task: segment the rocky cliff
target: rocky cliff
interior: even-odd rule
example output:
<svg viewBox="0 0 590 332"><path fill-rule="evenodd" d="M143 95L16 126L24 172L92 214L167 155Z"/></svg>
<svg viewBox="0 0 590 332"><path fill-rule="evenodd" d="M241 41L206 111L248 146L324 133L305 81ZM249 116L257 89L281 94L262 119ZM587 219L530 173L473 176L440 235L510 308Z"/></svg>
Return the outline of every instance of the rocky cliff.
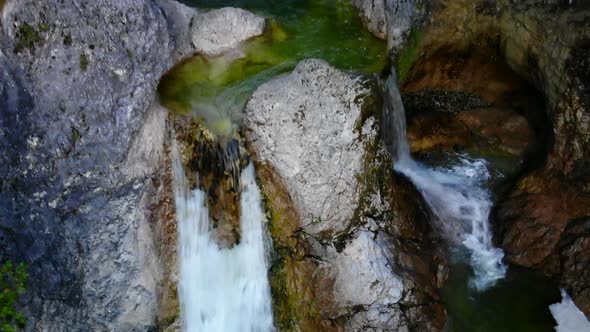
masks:
<svg viewBox="0 0 590 332"><path fill-rule="evenodd" d="M212 140L210 133L192 119L169 113L157 103L156 87L162 75L176 63L197 52L224 52L238 45L242 40L262 32L265 20L236 8L199 15L196 10L174 1L122 1L109 5L81 0L58 2L10 1L2 2L0 46L0 160L2 164L0 174L0 259L27 263L30 276L26 295L21 304L28 320L27 330L114 331L179 330L178 315L175 212L173 206L171 164L169 153L172 140L181 140L187 157L209 151L211 158L205 161L185 160L188 167L218 161L225 148ZM255 31L243 36L238 28L252 26ZM204 47L198 39L210 41Z"/></svg>
<svg viewBox="0 0 590 332"><path fill-rule="evenodd" d="M8 1L4 6L1 22L0 81L0 157L1 169L0 210L2 258L26 262L29 266L30 277L25 302L29 330L108 330L143 331L154 326L157 307L156 289L161 272L153 241L149 209L156 187L153 180L158 171L163 152L166 112L155 103L155 87L160 77L169 66L175 43L162 9L152 1L120 1L107 6L91 1Z"/></svg>

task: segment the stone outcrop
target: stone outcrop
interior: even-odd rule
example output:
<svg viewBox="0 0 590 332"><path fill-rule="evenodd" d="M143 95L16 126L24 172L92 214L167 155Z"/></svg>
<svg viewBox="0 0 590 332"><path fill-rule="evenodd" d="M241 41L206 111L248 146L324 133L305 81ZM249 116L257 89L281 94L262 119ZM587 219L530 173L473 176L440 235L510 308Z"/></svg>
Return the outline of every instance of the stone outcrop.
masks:
<svg viewBox="0 0 590 332"><path fill-rule="evenodd" d="M29 264L28 293L22 304L28 319L27 330L89 330L142 331L156 329L178 330L178 313L176 251L176 229L172 191L171 162L168 156L171 140L187 138L183 146L191 149L186 155L210 151L214 163L225 162L222 148L217 149L209 137L195 146L197 127L180 116L172 116L156 103L156 85L164 73L175 63L198 51L192 42L199 39L216 42L206 49L224 50L264 30L264 20L237 8L199 15L194 9L171 0L146 1L140 0L121 1L106 6L87 0L60 1L8 1L3 4L0 26L0 237L1 258ZM212 190L233 188L236 184L225 178L221 184L211 185ZM205 30L196 28L204 20L216 23ZM221 168L221 172L239 170L239 166Z"/></svg>
<svg viewBox="0 0 590 332"><path fill-rule="evenodd" d="M257 169L266 204L276 254L271 274L271 282L275 296L275 316L278 328L287 329L396 331L441 329L444 322L444 311L438 302L435 288L442 283L444 264L434 258L423 206L419 196L408 183L394 178L390 159L380 138L380 106L376 78L343 73L319 60L305 60L298 65L292 73L275 79L258 88L246 105L245 136L257 162Z"/></svg>
<svg viewBox="0 0 590 332"><path fill-rule="evenodd" d="M408 136L411 146L412 152L421 157L440 155L441 151L470 152L474 155L486 156L490 160L497 160L504 177L516 174L528 159L535 154L541 154L545 151L541 143L546 132L529 123L548 121L544 119L535 119L539 109L546 107L542 101L542 96L528 83L511 70L506 63L489 58L481 54L448 54L442 51L430 54L428 52L416 59L402 87L403 99L407 114Z"/></svg>
<svg viewBox="0 0 590 332"><path fill-rule="evenodd" d="M197 21L196 17L198 13L196 9L192 8L174 0L157 0L157 2L161 7L165 15L171 33L176 43L173 55L173 63L177 63L186 58L194 54L197 51L192 43L192 36L191 27Z"/></svg>
<svg viewBox="0 0 590 332"><path fill-rule="evenodd" d="M395 0L351 0L354 6L358 8L362 19L367 27L373 34L379 38L387 40L388 48L396 52L403 46L412 29L423 24L428 18L431 2L427 0L405 0L401 1Z"/></svg>
<svg viewBox="0 0 590 332"><path fill-rule="evenodd" d="M156 83L169 66L174 44L161 8L150 1L121 1L105 6L93 1L70 0L61 2L47 1L8 1L2 13L0 46L0 158L1 168L0 211L2 259L25 262L29 267L28 291L24 302L29 330L97 330L144 331L155 326L158 307L157 292L161 268L153 241L150 208L156 187L152 179L160 169L166 125L166 112L154 103Z"/></svg>
<svg viewBox="0 0 590 332"><path fill-rule="evenodd" d="M190 31L192 35L192 44L197 52L210 56L215 56L237 47L243 41L262 34L265 28L265 19L240 8L228 7L200 14L194 21Z"/></svg>

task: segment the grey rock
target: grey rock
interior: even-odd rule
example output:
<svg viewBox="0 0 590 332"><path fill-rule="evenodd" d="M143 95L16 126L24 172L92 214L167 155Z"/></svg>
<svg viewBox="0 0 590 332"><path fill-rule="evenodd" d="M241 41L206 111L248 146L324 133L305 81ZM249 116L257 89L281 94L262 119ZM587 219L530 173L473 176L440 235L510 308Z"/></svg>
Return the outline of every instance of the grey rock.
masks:
<svg viewBox="0 0 590 332"><path fill-rule="evenodd" d="M387 26L385 6L385 0L352 0L353 5L359 9L361 17L364 23L367 27L369 31L379 38L383 39L387 39Z"/></svg>
<svg viewBox="0 0 590 332"><path fill-rule="evenodd" d="M357 128L361 113L360 99L369 92L363 85L360 77L351 77L320 60L305 60L298 65L292 73L275 79L261 86L254 92L245 109L247 136L259 160L272 166L284 181L302 218L302 225L306 232L314 235L342 233L350 226L354 211L358 205L357 196L358 182L355 176L363 171L364 141L372 138L375 133L371 128L372 121L367 121L362 128Z"/></svg>
<svg viewBox="0 0 590 332"><path fill-rule="evenodd" d="M264 31L265 27L265 19L240 8L228 7L199 14L195 19L191 29L192 39L192 44L196 51L209 56L216 56L235 48L242 42L250 38L261 35Z"/></svg>
<svg viewBox="0 0 590 332"><path fill-rule="evenodd" d="M412 28L416 28L427 18L429 11L430 1L426 0L352 0L353 5L358 8L362 19L369 30L376 36L387 41L388 49L395 52L403 46Z"/></svg>
<svg viewBox="0 0 590 332"><path fill-rule="evenodd" d="M27 330L62 331L144 331L154 327L158 304L156 287L161 271L151 232L150 210L156 185L150 179L159 169L166 121L165 111L155 105L155 91L158 80L170 66L176 42L161 7L154 2L143 0L114 1L107 6L100 2L85 0L43 1L10 1L5 7L0 25L0 171L0 259L23 261L30 266L30 275L24 307L28 318Z"/></svg>
<svg viewBox="0 0 590 332"><path fill-rule="evenodd" d="M329 248L326 262L320 267L328 270L329 277L334 280L333 299L337 312L334 318L341 317L350 317L345 325L345 329L349 331L365 330L369 327L376 331L400 331L400 327L405 325L403 314L399 304L405 291L403 280L393 272L392 267L388 259L393 254L388 252L389 248L377 242L374 233L364 230L359 230L341 252L337 252L333 247Z"/></svg>
<svg viewBox="0 0 590 332"><path fill-rule="evenodd" d="M370 77L344 73L319 60L304 60L291 73L277 78L261 86L254 92L245 109L245 132L247 140L257 160L274 170L283 183L303 229L302 238L306 257L314 257L317 263L310 287L316 287L316 300L322 303L319 314L323 321L335 322L346 331L407 331L409 326L431 326L429 313L422 311L411 317L408 308L432 305L432 299L420 293L419 287L431 290L428 279L435 279L434 273L425 270L425 279L418 279L412 270L415 260L407 255L399 237L384 232L390 223L399 224L404 220L390 220L391 208L387 192L379 192L361 199L361 192L367 192L359 180L368 173L366 168L390 166L373 164L366 165L367 146L381 142L376 133L378 124L363 110L365 98L374 95L376 85L367 84ZM414 255L423 249L415 248ZM418 234L425 239L427 234Z"/></svg>
<svg viewBox="0 0 590 332"><path fill-rule="evenodd" d="M185 5L175 0L158 0L159 5L162 7L169 25L172 31L173 36L176 41L176 49L173 58L175 63L194 54L196 51L192 44L191 39L192 41L191 27L194 23L194 19L198 13L196 9Z"/></svg>
<svg viewBox="0 0 590 332"><path fill-rule="evenodd" d="M385 255L383 248L373 239L374 233L363 230L359 230L352 239L339 254L333 247L328 253L328 261L332 262L330 272L335 281L334 292L339 295L336 300L339 306L347 308L352 305L375 306L393 305L401 300L403 291L403 284L400 278L393 273ZM357 287L360 285L370 285L370 287Z"/></svg>

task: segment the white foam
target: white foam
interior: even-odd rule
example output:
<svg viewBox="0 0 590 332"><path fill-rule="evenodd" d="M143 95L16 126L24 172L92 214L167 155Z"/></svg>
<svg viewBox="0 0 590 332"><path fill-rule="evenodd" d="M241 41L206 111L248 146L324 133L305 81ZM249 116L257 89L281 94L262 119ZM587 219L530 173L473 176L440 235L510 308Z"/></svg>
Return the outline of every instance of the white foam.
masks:
<svg viewBox="0 0 590 332"><path fill-rule="evenodd" d="M264 226L265 218L262 210L259 190L255 182L254 168L251 164L242 172L241 179L243 186L240 203L241 211L240 223L241 231L241 242L230 249L220 248L214 240L212 235L206 193L200 189L189 190L177 151L174 159L176 211L178 226L180 278L179 279L179 293L183 331L231 332L238 331L257 332L274 331L272 314L270 289L267 276L268 267L264 239Z"/></svg>
<svg viewBox="0 0 590 332"><path fill-rule="evenodd" d="M549 308L554 318L558 324L555 328L556 332L590 332L590 322L574 303L565 290L561 290L562 298L562 302L550 305Z"/></svg>
<svg viewBox="0 0 590 332"><path fill-rule="evenodd" d="M412 159L407 138L406 129L405 111L393 72L385 83L386 95L384 106L384 113L391 121L387 128L393 131L392 135L393 142L389 142L392 147L395 161L394 170L404 174L415 184L436 217L436 224L446 237L453 242L465 246L471 253L470 260L476 276L470 281L471 285L477 289L482 290L494 285L497 281L505 276L507 268L502 262L504 254L502 250L493 246L488 220L492 202L489 192L482 186L490 177L486 161L482 159L471 159L464 156L459 159L459 163L449 168L430 169Z"/></svg>

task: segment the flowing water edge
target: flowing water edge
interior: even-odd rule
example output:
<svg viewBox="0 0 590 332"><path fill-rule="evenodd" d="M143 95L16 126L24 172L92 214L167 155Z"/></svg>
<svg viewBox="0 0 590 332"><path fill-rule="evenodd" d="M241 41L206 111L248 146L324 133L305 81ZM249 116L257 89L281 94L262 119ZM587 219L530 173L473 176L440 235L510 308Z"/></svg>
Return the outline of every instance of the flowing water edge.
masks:
<svg viewBox="0 0 590 332"><path fill-rule="evenodd" d="M502 250L493 246L491 232L489 225L489 215L492 204L490 193L481 186L490 178L485 161L481 159L471 160L465 157L460 158L460 163L449 168L431 169L413 160L411 156L407 136L405 111L394 73L385 82L386 100L384 113L391 114L390 119L395 122L390 126L394 129L395 146L394 169L408 177L416 186L423 196L436 218L435 224L449 240L456 245L461 244L471 252L470 260L475 272L475 277L469 282L478 290L484 290L494 285L497 281L505 276L507 267L502 263L503 254Z"/></svg>
<svg viewBox="0 0 590 332"><path fill-rule="evenodd" d="M184 172L177 149L173 150L173 162L175 198L178 231L180 276L179 281L179 290L182 322L183 330L188 332L209 331L254 331L259 332L274 331L272 313L270 288L267 276L268 264L265 242L265 217L262 209L260 192L255 181L254 166L251 164L242 171L241 178L242 189L240 203L240 218L241 242L232 248L220 248L213 238L205 192L197 188L190 190Z"/></svg>

